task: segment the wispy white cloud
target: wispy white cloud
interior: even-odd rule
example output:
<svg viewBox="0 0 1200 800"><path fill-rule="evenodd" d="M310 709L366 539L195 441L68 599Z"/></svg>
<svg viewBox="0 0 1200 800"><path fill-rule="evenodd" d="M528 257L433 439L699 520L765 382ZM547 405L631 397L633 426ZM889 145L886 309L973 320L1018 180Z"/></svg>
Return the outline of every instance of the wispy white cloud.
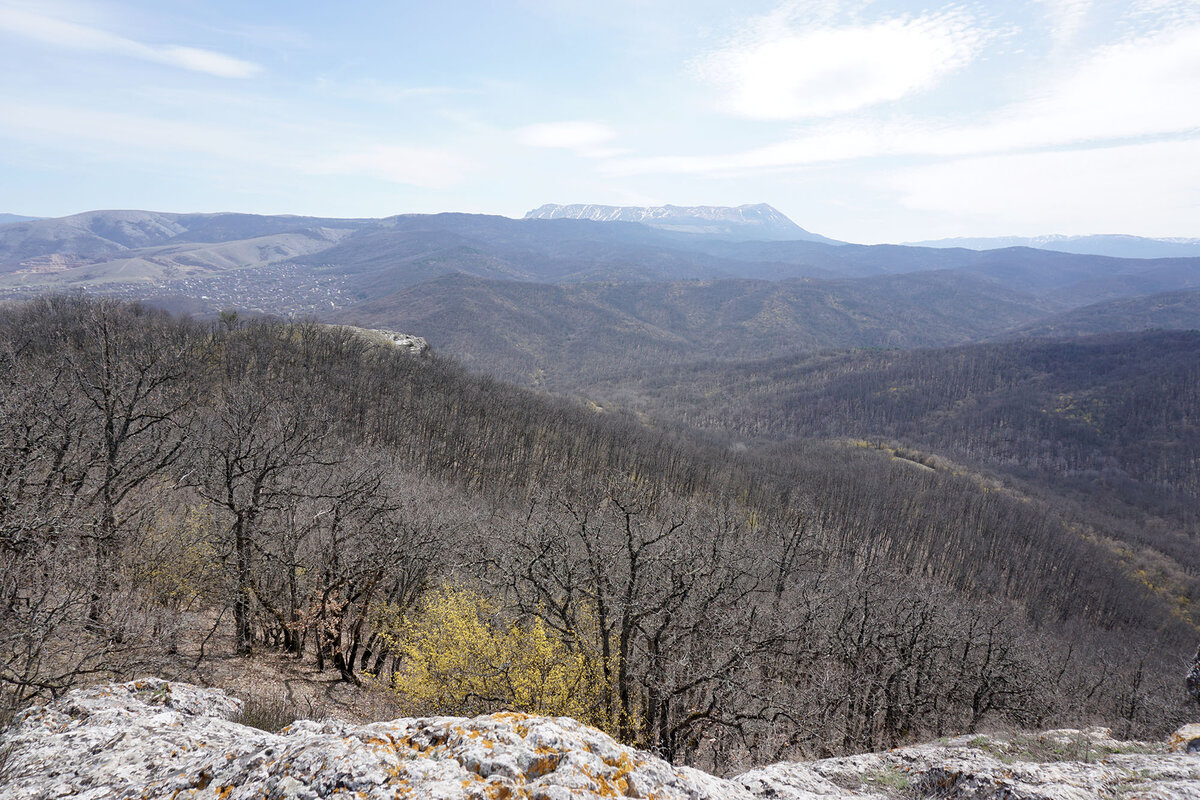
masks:
<svg viewBox="0 0 1200 800"><path fill-rule="evenodd" d="M1200 23L1186 28L1165 30L1097 49L1079 65L1047 83L1041 93L999 110L979 122L893 121L878 123L870 119L852 118L818 124L787 140L764 147L726 154L617 159L604 167L613 174L626 175L652 173L701 174L727 174L891 156L959 157L1048 148L1088 147L1147 137L1186 136L1200 133L1200 106L1193 99L1200 96Z"/></svg>
<svg viewBox="0 0 1200 800"><path fill-rule="evenodd" d="M475 165L452 148L412 146L368 139L348 130L308 126L315 133L308 137L296 137L294 128L288 136L276 130L162 119L138 114L80 109L44 104L0 103L0 118L16 121L0 130L4 138L40 144L49 144L89 151L104 159L131 159L209 157L220 163L273 169L286 173L364 177L424 188L445 188L462 182Z"/></svg>
<svg viewBox="0 0 1200 800"><path fill-rule="evenodd" d="M1139 24L1161 29L1194 23L1200 19L1200 3L1195 0L1130 0L1128 12L1129 16Z"/></svg>
<svg viewBox="0 0 1200 800"><path fill-rule="evenodd" d="M721 109L738 116L769 121L833 116L900 99L929 88L945 76L972 61L989 36L962 11L952 10L913 17L897 17L860 25L832 26L798 26L786 15L772 15L761 20L738 41L705 57L698 64L698 72L721 90Z"/></svg>
<svg viewBox="0 0 1200 800"><path fill-rule="evenodd" d="M227 78L247 78L259 72L261 67L257 64L210 50L174 44L162 45L149 44L120 36L104 30L41 14L20 7L0 6L0 30L46 44L66 49L123 56Z"/></svg>
<svg viewBox="0 0 1200 800"><path fill-rule="evenodd" d="M557 122L535 124L521 128L516 133L516 139L521 144L532 147L566 149L588 158L605 158L618 156L626 152L609 144L616 136L616 132L610 127L602 123L591 121L561 121Z"/></svg>
<svg viewBox="0 0 1200 800"><path fill-rule="evenodd" d="M1060 43L1066 43L1072 40L1083 27L1094 4L1094 0L1037 0L1043 7L1045 15L1049 24L1052 37Z"/></svg>

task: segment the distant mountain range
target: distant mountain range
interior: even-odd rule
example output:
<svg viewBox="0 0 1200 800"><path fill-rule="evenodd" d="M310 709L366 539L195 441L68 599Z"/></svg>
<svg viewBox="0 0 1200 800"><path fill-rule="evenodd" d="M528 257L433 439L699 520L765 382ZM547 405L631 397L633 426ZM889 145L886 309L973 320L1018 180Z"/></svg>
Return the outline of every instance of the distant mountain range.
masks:
<svg viewBox="0 0 1200 800"><path fill-rule="evenodd" d="M584 204L565 205L547 204L525 214L525 219L578 219L602 222L634 222L663 230L739 240L798 240L840 244L836 241L803 229L783 214L768 204L750 204L733 207L702 206L684 207L669 205L654 207L628 207Z"/></svg>
<svg viewBox="0 0 1200 800"><path fill-rule="evenodd" d="M953 238L905 243L911 246L942 248L964 248L976 250L987 250L1014 247L1027 247L1079 254L1100 255L1124 258L1155 258L1200 257L1200 239L1190 238L1149 238L1126 235L1096 235L1080 236L1046 235L1034 237Z"/></svg>
<svg viewBox="0 0 1200 800"><path fill-rule="evenodd" d="M0 286L66 288L138 281L156 283L184 278L203 279L285 265L310 275L339 276L364 300L448 274L549 283L747 279L782 280L801 278L843 279L939 270L966 271L1019 292L1032 293L1062 309L1123 297L1200 287L1200 259L1122 259L1021 248L982 251L890 245L831 244L815 241L743 241L658 229L640 223L583 219L521 219L469 214L403 215L381 219L345 219L235 214L175 214L141 211L96 211L64 218L30 221L0 227Z"/></svg>
<svg viewBox="0 0 1200 800"><path fill-rule="evenodd" d="M1048 337L1125 330L1200 327L1200 258L1120 258L1019 247L983 250L892 245L861 245L802 239L743 239L720 232L738 224L760 232L778 213L764 205L732 209L544 207L525 220L474 214L401 215L380 219L104 211L0 225L0 298L79 290L137 298L178 311L211 316L226 308L410 331L476 368L529 383L570 389L604 374L701 360L743 359L835 348L907 348L949 345L1008 337ZM690 218L706 233L683 232L671 221Z"/></svg>
<svg viewBox="0 0 1200 800"><path fill-rule="evenodd" d="M39 218L7 213L0 213L0 226L21 222L32 221Z"/></svg>
<svg viewBox="0 0 1200 800"><path fill-rule="evenodd" d="M120 210L87 212L62 218L27 220L0 227L0 273L51 274L88 266L85 279L79 274L63 276L68 280L94 280L116 271L124 279L155 277L164 269L175 268L190 272L249 266L280 260L304 252L327 248L342 235L365 223L359 220L340 220L303 217L236 214L180 214L143 211ZM252 245L241 252L211 254L213 246L232 242L256 242L264 248L264 253ZM316 239L316 244L306 245L301 239ZM265 241L265 237L279 237L283 240ZM101 265L114 264L105 270Z"/></svg>

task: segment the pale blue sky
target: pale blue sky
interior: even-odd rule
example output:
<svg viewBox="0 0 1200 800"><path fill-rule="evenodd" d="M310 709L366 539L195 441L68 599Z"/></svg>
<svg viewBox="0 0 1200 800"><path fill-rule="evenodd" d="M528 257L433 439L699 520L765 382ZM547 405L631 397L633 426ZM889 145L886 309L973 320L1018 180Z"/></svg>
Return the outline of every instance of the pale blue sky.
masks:
<svg viewBox="0 0 1200 800"><path fill-rule="evenodd" d="M1017 0L1013 2L720 2L713 0L458 2L201 2L197 0L0 0L0 211L53 216L100 208L370 216L451 210L518 215L543 203L726 205L767 201L810 230L854 242L899 241L962 235L1126 233L1154 236L1200 236L1200 0Z"/></svg>

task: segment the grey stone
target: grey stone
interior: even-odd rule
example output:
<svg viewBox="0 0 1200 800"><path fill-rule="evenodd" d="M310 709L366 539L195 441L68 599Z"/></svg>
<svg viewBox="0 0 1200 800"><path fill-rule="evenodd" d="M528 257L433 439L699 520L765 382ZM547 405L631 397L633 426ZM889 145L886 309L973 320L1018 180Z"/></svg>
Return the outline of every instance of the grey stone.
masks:
<svg viewBox="0 0 1200 800"><path fill-rule="evenodd" d="M430 717L358 725L336 720L297 722L274 734L233 723L242 704L219 690L147 679L74 691L58 701L24 711L3 739L11 754L4 800L39 800L70 797L85 800L212 800L318 800L392 800L403 797L454 800L521 798L553 800L623 796L683 800L815 800L931 797L982 800L1078 800L1108 796L1180 800L1200 797L1200 758L1153 744L1115 741L1106 729L1052 731L1028 737L969 736L889 751L804 763L777 763L728 780L686 767L676 767L573 720L503 713L472 718Z"/></svg>

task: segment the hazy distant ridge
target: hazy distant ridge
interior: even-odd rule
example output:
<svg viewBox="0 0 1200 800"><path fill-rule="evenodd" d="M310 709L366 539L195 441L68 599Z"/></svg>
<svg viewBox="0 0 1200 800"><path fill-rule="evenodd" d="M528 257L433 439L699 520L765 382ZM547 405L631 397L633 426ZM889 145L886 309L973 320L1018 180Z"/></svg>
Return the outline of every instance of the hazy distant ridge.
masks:
<svg viewBox="0 0 1200 800"><path fill-rule="evenodd" d="M9 213L0 213L0 226L22 222L34 221L39 218Z"/></svg>
<svg viewBox="0 0 1200 800"><path fill-rule="evenodd" d="M905 243L912 246L943 248L957 247L976 250L988 250L1012 247L1029 247L1078 254L1107 256L1125 258L1163 258L1200 256L1200 238L1150 238L1127 235L1107 234L1082 236L1048 235L1033 237L965 237Z"/></svg>
<svg viewBox="0 0 1200 800"><path fill-rule="evenodd" d="M765 203L743 205L735 207L713 206L684 207L669 205L653 207L615 206L584 204L561 205L546 204L525 214L525 219L583 219L602 222L633 222L665 230L744 240L801 240L840 243L801 228L778 210Z"/></svg>

